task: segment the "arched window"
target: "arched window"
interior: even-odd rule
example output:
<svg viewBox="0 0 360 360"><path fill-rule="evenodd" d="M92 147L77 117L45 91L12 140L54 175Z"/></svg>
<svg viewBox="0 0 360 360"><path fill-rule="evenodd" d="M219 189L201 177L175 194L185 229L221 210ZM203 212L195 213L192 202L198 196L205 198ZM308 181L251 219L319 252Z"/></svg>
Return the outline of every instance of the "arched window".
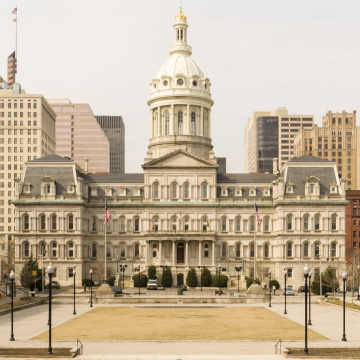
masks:
<svg viewBox="0 0 360 360"><path fill-rule="evenodd" d="M57 216L55 215L54 214L51 218L51 225L52 223L51 228L52 230L56 230L57 228Z"/></svg>
<svg viewBox="0 0 360 360"><path fill-rule="evenodd" d="M46 219L45 215L42 215L40 218L40 228L41 230L45 230L46 228Z"/></svg>
<svg viewBox="0 0 360 360"><path fill-rule="evenodd" d="M288 242L287 245L287 257L292 257L292 251L293 247L291 242Z"/></svg>
<svg viewBox="0 0 360 360"><path fill-rule="evenodd" d="M152 248L153 246L153 257L157 257L157 245L155 244L153 244Z"/></svg>
<svg viewBox="0 0 360 360"><path fill-rule="evenodd" d="M174 217L172 217L172 224L173 230L175 230L176 232L177 228L177 219L174 215Z"/></svg>
<svg viewBox="0 0 360 360"><path fill-rule="evenodd" d="M68 257L74 257L74 246L73 242L70 242L68 245Z"/></svg>
<svg viewBox="0 0 360 360"><path fill-rule="evenodd" d="M236 217L235 222L235 231L239 232L240 230L241 232L241 219L240 217Z"/></svg>
<svg viewBox="0 0 360 360"><path fill-rule="evenodd" d="M25 241L27 242L24 242L23 247L24 251L23 253L23 257L29 257L30 255L30 247L29 242Z"/></svg>
<svg viewBox="0 0 360 360"><path fill-rule="evenodd" d="M138 258L140 257L139 246L139 245L140 244L136 243L134 248L135 252L135 257Z"/></svg>
<svg viewBox="0 0 360 360"><path fill-rule="evenodd" d="M303 219L303 230L309 230L309 216L307 215L305 215Z"/></svg>
<svg viewBox="0 0 360 360"><path fill-rule="evenodd" d="M126 228L125 223L126 225L125 218L126 217L121 217L120 220L120 232L126 232Z"/></svg>
<svg viewBox="0 0 360 360"><path fill-rule="evenodd" d="M51 188L49 184L48 186L47 184L46 189L47 194L50 194L51 192Z"/></svg>
<svg viewBox="0 0 360 360"><path fill-rule="evenodd" d="M264 247L264 257L267 258L269 257L269 244L265 244Z"/></svg>
<svg viewBox="0 0 360 360"><path fill-rule="evenodd" d="M314 220L314 229L316 230L320 230L320 217L319 215L315 215Z"/></svg>
<svg viewBox="0 0 360 360"><path fill-rule="evenodd" d="M207 219L208 218L204 217L202 219L202 229L203 231L207 231Z"/></svg>
<svg viewBox="0 0 360 360"><path fill-rule="evenodd" d="M134 231L138 232L139 230L140 232L140 224L139 217L136 217L134 220Z"/></svg>
<svg viewBox="0 0 360 360"><path fill-rule="evenodd" d="M183 113L184 112L180 111L178 113L178 135L182 135L183 133Z"/></svg>
<svg viewBox="0 0 360 360"><path fill-rule="evenodd" d="M196 135L196 116L195 112L192 112L191 115L191 135Z"/></svg>
<svg viewBox="0 0 360 360"><path fill-rule="evenodd" d="M74 230L74 219L73 215L70 215L68 218L68 229L70 230Z"/></svg>
<svg viewBox="0 0 360 360"><path fill-rule="evenodd" d="M25 215L23 219L24 219L24 230L29 230L29 216L27 215Z"/></svg>
<svg viewBox="0 0 360 360"><path fill-rule="evenodd" d="M303 252L303 256L305 257L309 257L309 243L305 242L304 245Z"/></svg>
<svg viewBox="0 0 360 360"><path fill-rule="evenodd" d="M336 257L336 244L334 241L331 245L331 257Z"/></svg>
<svg viewBox="0 0 360 360"><path fill-rule="evenodd" d="M250 246L250 257L254 257L254 243L251 243Z"/></svg>
<svg viewBox="0 0 360 360"><path fill-rule="evenodd" d="M96 232L97 230L97 218L95 217L94 216L91 220L91 231Z"/></svg>
<svg viewBox="0 0 360 360"><path fill-rule="evenodd" d="M227 223L226 219L227 221L226 217L223 217L221 220L221 231L227 231L227 226L226 221Z"/></svg>
<svg viewBox="0 0 360 360"><path fill-rule="evenodd" d="M177 184L175 183L174 182L171 186L171 197L173 198L177 198Z"/></svg>
<svg viewBox="0 0 360 360"><path fill-rule="evenodd" d="M44 257L45 257L46 253L46 246L45 242L41 241L43 242L40 242L39 247L39 254Z"/></svg>
<svg viewBox="0 0 360 360"><path fill-rule="evenodd" d="M158 199L159 197L159 185L158 183L154 183L153 188L153 198Z"/></svg>
<svg viewBox="0 0 360 360"><path fill-rule="evenodd" d="M189 226L190 222L189 217L185 217L184 220L184 229L185 231L189 231Z"/></svg>
<svg viewBox="0 0 360 360"><path fill-rule="evenodd" d="M184 194L183 193L184 198L188 198L190 197L189 188L189 184L187 183L185 183L183 188Z"/></svg>
<svg viewBox="0 0 360 360"><path fill-rule="evenodd" d="M202 184L202 198L205 199L207 198L207 192L208 192L207 190L208 188L206 183Z"/></svg>
<svg viewBox="0 0 360 360"><path fill-rule="evenodd" d="M55 257L56 259L57 255L57 244L56 242L52 242L51 249L51 257Z"/></svg>
<svg viewBox="0 0 360 360"><path fill-rule="evenodd" d="M236 246L236 256L238 259L241 255L241 251L239 250L241 250L240 243L237 243Z"/></svg>
<svg viewBox="0 0 360 360"><path fill-rule="evenodd" d="M314 185L310 185L310 194L313 194L314 192Z"/></svg>
<svg viewBox="0 0 360 360"><path fill-rule="evenodd" d="M292 230L292 217L293 216L289 215L287 217L287 225L286 229L288 230Z"/></svg>
<svg viewBox="0 0 360 360"><path fill-rule="evenodd" d="M254 217L250 217L250 231L255 231L255 219Z"/></svg>
<svg viewBox="0 0 360 360"><path fill-rule="evenodd" d="M337 218L336 220L336 215L332 215L331 218L331 228L332 230L336 230L337 229L336 222Z"/></svg>
<svg viewBox="0 0 360 360"><path fill-rule="evenodd" d="M270 231L269 227L270 221L269 217L265 217L264 222L264 231L266 232Z"/></svg>
<svg viewBox="0 0 360 360"><path fill-rule="evenodd" d="M170 133L170 117L169 112L165 112L165 135L169 135Z"/></svg>
<svg viewBox="0 0 360 360"><path fill-rule="evenodd" d="M314 246L314 253L315 257L319 257L320 255L320 243L316 242Z"/></svg>
<svg viewBox="0 0 360 360"><path fill-rule="evenodd" d="M92 245L92 257L95 258L97 257L97 247L95 243L93 244Z"/></svg>
<svg viewBox="0 0 360 360"><path fill-rule="evenodd" d="M153 230L158 231L159 229L159 219L157 216L153 218Z"/></svg>
<svg viewBox="0 0 360 360"><path fill-rule="evenodd" d="M221 248L222 250L221 256L222 258L226 258L227 254L227 248L226 243L223 243Z"/></svg>

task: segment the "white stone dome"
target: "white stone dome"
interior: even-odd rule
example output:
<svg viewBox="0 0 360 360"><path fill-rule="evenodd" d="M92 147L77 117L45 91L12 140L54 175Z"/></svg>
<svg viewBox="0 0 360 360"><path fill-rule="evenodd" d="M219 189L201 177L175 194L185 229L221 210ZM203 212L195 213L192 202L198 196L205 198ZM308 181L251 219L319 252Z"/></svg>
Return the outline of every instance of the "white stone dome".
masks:
<svg viewBox="0 0 360 360"><path fill-rule="evenodd" d="M173 54L169 60L165 62L165 64L161 67L156 76L156 78L161 79L161 78L170 77L175 78L177 75L182 74L189 79L193 77L194 75L199 77L201 79L205 77L204 74L198 65L188 56L180 54Z"/></svg>

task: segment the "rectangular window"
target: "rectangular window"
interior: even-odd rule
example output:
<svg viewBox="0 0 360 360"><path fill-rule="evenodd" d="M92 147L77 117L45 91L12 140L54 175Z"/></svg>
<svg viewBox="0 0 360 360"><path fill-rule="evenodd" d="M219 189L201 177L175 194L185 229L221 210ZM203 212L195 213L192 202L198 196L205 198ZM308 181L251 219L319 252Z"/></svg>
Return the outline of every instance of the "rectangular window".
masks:
<svg viewBox="0 0 360 360"><path fill-rule="evenodd" d="M353 231L353 237L356 238L356 236L357 232L355 231Z"/></svg>
<svg viewBox="0 0 360 360"><path fill-rule="evenodd" d="M353 249L356 249L356 242L353 242Z"/></svg>
<svg viewBox="0 0 360 360"><path fill-rule="evenodd" d="M292 278L293 276L293 269L287 269L287 276L288 278Z"/></svg>

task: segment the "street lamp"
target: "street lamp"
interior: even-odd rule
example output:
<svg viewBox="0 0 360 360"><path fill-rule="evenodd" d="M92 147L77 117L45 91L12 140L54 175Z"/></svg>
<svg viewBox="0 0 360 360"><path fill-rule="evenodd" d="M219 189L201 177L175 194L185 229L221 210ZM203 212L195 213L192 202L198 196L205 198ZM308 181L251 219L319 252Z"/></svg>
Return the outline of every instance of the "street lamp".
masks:
<svg viewBox="0 0 360 360"><path fill-rule="evenodd" d="M14 284L15 274L13 270L12 270L10 274L11 286L11 336L10 341L15 341L14 335L13 332L13 302Z"/></svg>
<svg viewBox="0 0 360 360"><path fill-rule="evenodd" d="M140 294L140 278L141 280L140 273L140 264L138 265L139 269L139 296Z"/></svg>
<svg viewBox="0 0 360 360"><path fill-rule="evenodd" d="M74 265L73 273L74 283L74 308L73 315L76 315L75 302L75 282L76 272L75 268L76 270L76 265Z"/></svg>
<svg viewBox="0 0 360 360"><path fill-rule="evenodd" d="M316 257L318 257L320 261L320 296L322 296L322 276L321 269L322 271L321 266L321 258L320 254L317 254Z"/></svg>
<svg viewBox="0 0 360 360"><path fill-rule="evenodd" d="M308 325L312 325L311 320L311 281L312 273L310 270L309 275L309 318Z"/></svg>
<svg viewBox="0 0 360 360"><path fill-rule="evenodd" d="M286 281L288 272L286 268L286 266L284 266L284 272L285 286L284 290L285 298L285 307L284 314L287 314L286 303Z"/></svg>
<svg viewBox="0 0 360 360"><path fill-rule="evenodd" d="M121 265L120 266L120 270L123 274L123 290L124 288L124 282L125 268L128 266L124 264L123 264Z"/></svg>
<svg viewBox="0 0 360 360"><path fill-rule="evenodd" d="M305 278L305 342L304 355L308 355L307 338L307 279L309 275L310 269L307 264L306 264L304 268L303 269L303 274Z"/></svg>
<svg viewBox="0 0 360 360"><path fill-rule="evenodd" d="M201 292L202 290L202 269L206 268L204 267L206 266L198 266L199 269L200 267L201 275ZM220 281L220 278L219 279Z"/></svg>
<svg viewBox="0 0 360 360"><path fill-rule="evenodd" d="M90 279L91 277L90 281L91 280L90 282L91 292L90 307L93 307L92 298L92 282L93 284L92 279L93 271L91 268L90 273Z"/></svg>
<svg viewBox="0 0 360 360"><path fill-rule="evenodd" d="M269 307L271 307L271 269L269 269Z"/></svg>
<svg viewBox="0 0 360 360"><path fill-rule="evenodd" d="M221 268L221 264L218 265L219 275L219 279L218 277L219 281L219 284L218 282L219 288L220 290L220 285L221 283L220 278Z"/></svg>
<svg viewBox="0 0 360 360"><path fill-rule="evenodd" d="M49 343L48 354L52 354L51 339L51 302L52 284L52 277L54 272L54 268L51 262L50 262L47 268L47 272L49 276L49 281L50 285L49 290Z"/></svg>
<svg viewBox="0 0 360 360"><path fill-rule="evenodd" d="M239 276L241 269L242 271L242 266L241 268L239 264L236 268L235 266L235 269L238 275L238 293L239 291Z"/></svg>
<svg viewBox="0 0 360 360"><path fill-rule="evenodd" d="M347 341L345 331L345 300L346 286L347 274L345 270L342 275L343 283L343 334L342 341Z"/></svg>
<svg viewBox="0 0 360 360"><path fill-rule="evenodd" d="M358 278L358 300L360 300L360 290L359 277L359 273L360 265L357 266Z"/></svg>
<svg viewBox="0 0 360 360"><path fill-rule="evenodd" d="M161 264L160 266L163 270L162 278L161 283L164 290L164 283L163 285L164 279L164 270L168 267L164 265L166 264L164 262L162 266Z"/></svg>

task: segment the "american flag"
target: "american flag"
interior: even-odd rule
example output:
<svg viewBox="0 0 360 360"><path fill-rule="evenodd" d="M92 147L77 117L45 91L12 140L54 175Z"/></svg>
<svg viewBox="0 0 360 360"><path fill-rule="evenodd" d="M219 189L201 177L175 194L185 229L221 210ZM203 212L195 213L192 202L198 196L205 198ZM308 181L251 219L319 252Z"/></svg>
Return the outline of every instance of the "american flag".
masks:
<svg viewBox="0 0 360 360"><path fill-rule="evenodd" d="M180 223L181 225L182 219L182 215L180 210L179 224Z"/></svg>
<svg viewBox="0 0 360 360"><path fill-rule="evenodd" d="M255 202L255 212L257 219L257 223L259 227L261 224L261 220L257 205Z"/></svg>
<svg viewBox="0 0 360 360"><path fill-rule="evenodd" d="M14 8L12 12L10 13L15 14L17 15L17 8L18 7Z"/></svg>
<svg viewBox="0 0 360 360"><path fill-rule="evenodd" d="M109 220L111 216L110 210L109 209L106 203L105 214L105 218L104 222L107 227L109 227Z"/></svg>

